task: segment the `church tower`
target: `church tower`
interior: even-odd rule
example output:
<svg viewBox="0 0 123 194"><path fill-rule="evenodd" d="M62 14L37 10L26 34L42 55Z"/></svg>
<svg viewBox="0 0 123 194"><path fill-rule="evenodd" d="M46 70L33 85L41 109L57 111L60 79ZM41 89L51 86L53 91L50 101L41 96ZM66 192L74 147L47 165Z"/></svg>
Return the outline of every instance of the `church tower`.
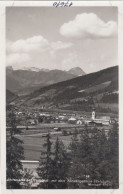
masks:
<svg viewBox="0 0 123 194"><path fill-rule="evenodd" d="M93 108L92 113L92 120L95 120L96 116L95 108Z"/></svg>

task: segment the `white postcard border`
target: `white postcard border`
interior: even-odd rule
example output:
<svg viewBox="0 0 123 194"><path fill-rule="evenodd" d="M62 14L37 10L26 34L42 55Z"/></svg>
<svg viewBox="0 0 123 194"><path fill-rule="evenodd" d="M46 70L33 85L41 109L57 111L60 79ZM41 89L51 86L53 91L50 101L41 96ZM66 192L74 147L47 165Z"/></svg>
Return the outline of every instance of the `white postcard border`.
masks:
<svg viewBox="0 0 123 194"><path fill-rule="evenodd" d="M35 189L37 190L31 189L33 190L25 189L20 190L18 189L12 190L6 189L6 112L5 108L6 102L5 88L6 84L5 81L6 77L5 70L6 65L5 64L5 25L6 27L5 19L6 14L5 14L7 6L11 7L20 6L52 6L54 1L7 1L1 2L0 0L0 85L1 90L0 95L0 118L1 142L1 178L2 194L7 194L11 193L15 194L17 193L21 194L34 193L62 193L62 192L66 193L70 192L71 194L77 192L78 194L82 193L87 194L89 193L94 194L102 193L107 194L121 194L123 190L123 156L122 152L123 148L123 98L123 85L122 87L123 79L123 2L121 1L113 2L115 1L71 1L73 2L73 6L117 6L118 8L118 44L119 66L119 189L114 190L112 189L73 189L68 189L62 190L64 189L51 190ZM53 9L59 9L57 8L53 7L55 8Z"/></svg>

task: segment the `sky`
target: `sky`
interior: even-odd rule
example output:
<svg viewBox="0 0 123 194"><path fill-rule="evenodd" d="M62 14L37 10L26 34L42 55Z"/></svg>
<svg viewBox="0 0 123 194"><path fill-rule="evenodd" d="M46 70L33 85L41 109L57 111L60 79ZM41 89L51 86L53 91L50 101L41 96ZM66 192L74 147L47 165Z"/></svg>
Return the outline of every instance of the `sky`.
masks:
<svg viewBox="0 0 123 194"><path fill-rule="evenodd" d="M6 65L11 66L15 69L20 69L24 67L32 67L52 69L68 70L74 67L80 67L87 73L95 72L108 67L118 65L118 39L117 35L118 25L117 17L118 11L116 7L76 7L66 8L44 7L8 7L6 10L6 54L7 52Z"/></svg>

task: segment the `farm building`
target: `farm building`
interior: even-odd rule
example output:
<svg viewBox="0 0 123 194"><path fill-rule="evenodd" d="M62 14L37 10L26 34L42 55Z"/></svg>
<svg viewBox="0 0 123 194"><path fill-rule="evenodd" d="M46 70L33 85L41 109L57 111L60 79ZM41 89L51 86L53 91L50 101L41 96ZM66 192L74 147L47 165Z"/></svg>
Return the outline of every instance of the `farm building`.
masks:
<svg viewBox="0 0 123 194"><path fill-rule="evenodd" d="M68 122L72 124L76 124L76 120L77 122L76 118L72 117L68 119Z"/></svg>

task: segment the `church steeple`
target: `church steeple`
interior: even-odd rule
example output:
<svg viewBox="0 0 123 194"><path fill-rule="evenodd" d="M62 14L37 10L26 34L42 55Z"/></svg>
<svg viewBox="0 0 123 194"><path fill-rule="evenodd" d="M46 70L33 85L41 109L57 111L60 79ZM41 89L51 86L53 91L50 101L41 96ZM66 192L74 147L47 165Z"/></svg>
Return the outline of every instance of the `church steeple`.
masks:
<svg viewBox="0 0 123 194"><path fill-rule="evenodd" d="M96 116L95 108L93 108L92 111L92 120L95 120Z"/></svg>

